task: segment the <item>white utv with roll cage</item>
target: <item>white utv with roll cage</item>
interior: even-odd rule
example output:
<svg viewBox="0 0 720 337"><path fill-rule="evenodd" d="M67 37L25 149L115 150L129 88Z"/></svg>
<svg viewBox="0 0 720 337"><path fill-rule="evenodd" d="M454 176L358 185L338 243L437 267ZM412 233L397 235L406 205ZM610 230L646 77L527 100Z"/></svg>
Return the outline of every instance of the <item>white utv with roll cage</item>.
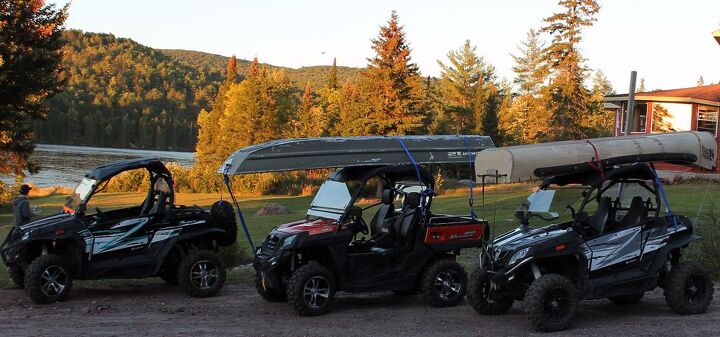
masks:
<svg viewBox="0 0 720 337"><path fill-rule="evenodd" d="M715 171L717 148L715 138L706 133L688 132L675 134L599 139L500 148L481 153L476 157L476 171L495 170L508 181L519 181L532 176L545 179L537 191L518 207L516 216L520 222L519 228L493 239L480 256L480 267L473 273L469 284L468 299L472 307L482 315L504 314L516 300L524 301L530 322L538 331L554 331L566 329L574 318L579 300L606 298L617 304L632 304L641 300L644 293L659 287L663 288L668 306L677 314L697 314L705 311L713 297L713 284L709 270L701 264L683 259L683 251L692 242L698 239L692 222L686 217L672 212L661 183L651 162L660 161L691 165ZM553 224L537 226L549 222Z"/></svg>

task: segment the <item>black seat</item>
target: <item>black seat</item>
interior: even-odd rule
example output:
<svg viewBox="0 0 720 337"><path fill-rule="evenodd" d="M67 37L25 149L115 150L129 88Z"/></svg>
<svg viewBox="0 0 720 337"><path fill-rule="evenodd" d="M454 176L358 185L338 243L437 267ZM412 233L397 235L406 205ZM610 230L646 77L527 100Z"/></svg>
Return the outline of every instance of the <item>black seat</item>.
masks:
<svg viewBox="0 0 720 337"><path fill-rule="evenodd" d="M639 226L646 218L646 208L644 202L640 196L635 196L632 200L628 211L623 218L621 222L624 228Z"/></svg>
<svg viewBox="0 0 720 337"><path fill-rule="evenodd" d="M392 225L392 232L394 240L393 247L387 247L383 244L379 244L371 249L371 252L387 256L393 256L398 248L403 249L407 248L412 243L413 235L415 231L415 224L417 221L419 215L420 195L419 193L414 192L406 195L404 201L401 213Z"/></svg>
<svg viewBox="0 0 720 337"><path fill-rule="evenodd" d="M612 200L608 197L602 197L599 202L597 209L594 214L590 217L589 221L589 225L593 231L595 235L599 235L603 233L610 217L611 210L611 206Z"/></svg>
<svg viewBox="0 0 720 337"><path fill-rule="evenodd" d="M391 189L384 189L382 195L382 203L375 214L371 221L370 225L371 235L374 236L383 232L383 224L385 221L393 216L395 211L393 202L394 198L394 191Z"/></svg>
<svg viewBox="0 0 720 337"><path fill-rule="evenodd" d="M156 214L165 212L165 211L167 207L167 193L163 192L159 192L156 199L155 204L152 209L151 209L149 214Z"/></svg>
<svg viewBox="0 0 720 337"><path fill-rule="evenodd" d="M403 248L407 247L412 240L416 222L419 215L419 207L421 198L420 193L414 192L412 193L408 193L405 197L402 212L395 224L396 239L400 247Z"/></svg>

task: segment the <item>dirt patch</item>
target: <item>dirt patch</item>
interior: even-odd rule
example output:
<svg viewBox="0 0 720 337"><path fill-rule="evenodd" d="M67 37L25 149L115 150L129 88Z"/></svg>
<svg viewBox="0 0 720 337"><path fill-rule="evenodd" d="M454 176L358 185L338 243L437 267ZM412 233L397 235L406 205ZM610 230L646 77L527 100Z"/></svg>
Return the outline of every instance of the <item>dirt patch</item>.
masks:
<svg viewBox="0 0 720 337"><path fill-rule="evenodd" d="M124 336L218 336L223 335L246 336L511 336L540 335L531 329L518 303L504 316L479 316L465 303L457 307L437 309L425 306L420 296L397 296L387 293L357 295L353 294L339 294L336 302L329 314L321 317L299 317L284 303L269 303L262 300L248 284L232 284L225 287L218 297L206 299L187 298L179 289L158 282L151 281L142 285L101 285L78 281L68 302L42 306L33 304L20 289L1 289L0 294L2 336ZM647 294L640 304L632 306L616 306L605 300L583 302L574 325L567 331L551 336L720 336L720 311L715 301L704 315L680 316L671 312L665 304L661 291Z"/></svg>
<svg viewBox="0 0 720 337"><path fill-rule="evenodd" d="M274 204L267 205L258 210L255 214L256 215L264 216L265 215L281 215L290 214L290 210L286 207L279 204L273 203Z"/></svg>

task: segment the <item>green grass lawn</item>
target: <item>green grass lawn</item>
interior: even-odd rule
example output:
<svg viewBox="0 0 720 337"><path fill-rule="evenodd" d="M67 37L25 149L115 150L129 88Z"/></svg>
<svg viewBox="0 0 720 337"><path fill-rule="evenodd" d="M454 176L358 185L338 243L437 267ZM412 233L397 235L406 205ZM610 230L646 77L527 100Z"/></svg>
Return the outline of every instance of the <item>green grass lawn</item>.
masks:
<svg viewBox="0 0 720 337"><path fill-rule="evenodd" d="M276 225L303 218L312 198L308 196L293 197L283 196L248 196L239 198L239 204L245 216L253 241L257 246L271 229ZM521 184L520 185L506 186L486 192L485 205L485 214L492 224L496 235L516 227L518 222L513 218L514 210L533 190L533 185ZM720 214L720 184L716 183L709 187L706 183L689 183L685 184L665 186L673 212L694 218L706 190L709 192L705 202L703 214ZM456 191L451 194L438 197L433 201L433 209L434 213L455 214L468 214L469 209L467 191ZM139 205L145 196L141 193L101 193L93 198L92 204L106 210ZM179 193L176 197L176 204L194 205L208 207L215 201L221 198L221 194L191 194ZM43 215L49 215L59 211L65 196L50 196L31 199L32 206L39 206L43 211ZM291 215L256 216L255 212L262 207L272 203L278 203L290 209ZM11 226L12 218L11 210L3 209L0 213L0 235L3 239ZM469 266L475 262L476 250L467 250L462 257L462 261ZM479 193L475 192L475 209L479 217L483 215ZM9 282L5 268L0 268L0 285L7 286ZM243 232L239 231L238 240L241 247L248 247ZM366 214L367 219L373 214Z"/></svg>

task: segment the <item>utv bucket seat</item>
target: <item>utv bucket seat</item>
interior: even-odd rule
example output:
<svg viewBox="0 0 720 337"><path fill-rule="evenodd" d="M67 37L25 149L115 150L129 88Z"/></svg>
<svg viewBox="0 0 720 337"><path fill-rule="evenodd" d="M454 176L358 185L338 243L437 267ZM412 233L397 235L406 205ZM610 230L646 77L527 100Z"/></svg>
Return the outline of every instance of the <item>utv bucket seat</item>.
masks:
<svg viewBox="0 0 720 337"><path fill-rule="evenodd" d="M382 193L382 203L381 205L372 219L370 224L371 234L373 237L379 234L383 233L383 224L389 219L394 216L395 211L393 202L394 200L394 191L391 189L385 189ZM386 227L385 233L388 232Z"/></svg>
<svg viewBox="0 0 720 337"><path fill-rule="evenodd" d="M414 225L417 219L419 211L418 208L420 204L420 193L410 193L405 196L404 204L401 213L392 225L392 237L395 239L391 241L393 247L387 247L386 245L376 246L370 249L372 253L379 254L388 257L394 255L397 250L406 248L412 241L414 229Z"/></svg>
<svg viewBox="0 0 720 337"><path fill-rule="evenodd" d="M602 197L599 202L597 209L593 215L589 218L589 224L594 233L595 236L602 235L605 229L609 219L610 221L611 206L612 200L608 197Z"/></svg>
<svg viewBox="0 0 720 337"><path fill-rule="evenodd" d="M623 218L621 222L624 228L628 228L638 226L646 219L646 213L647 211L644 202L640 196L636 196L632 199L630 207L628 211Z"/></svg>

